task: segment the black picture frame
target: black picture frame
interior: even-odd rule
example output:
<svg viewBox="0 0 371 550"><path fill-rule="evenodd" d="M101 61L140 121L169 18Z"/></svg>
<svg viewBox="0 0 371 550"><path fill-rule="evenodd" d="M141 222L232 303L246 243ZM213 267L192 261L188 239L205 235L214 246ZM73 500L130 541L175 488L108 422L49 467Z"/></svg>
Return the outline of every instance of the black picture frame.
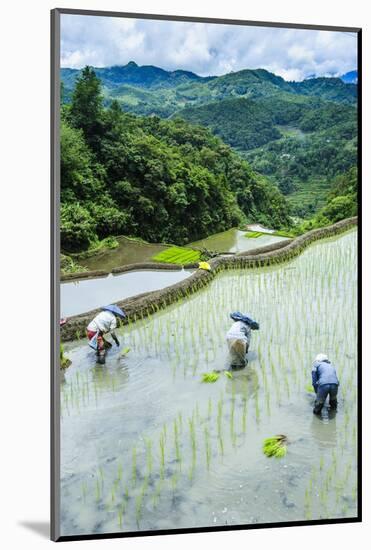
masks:
<svg viewBox="0 0 371 550"><path fill-rule="evenodd" d="M51 12L51 158L51 239L50 243L51 261L51 378L50 396L51 400L51 421L50 425L51 453L51 492L50 507L51 539L58 542L67 541L151 536L192 533L260 529L362 522L362 356L361 352L362 340L362 43L362 29L357 27L343 27L312 24L278 23L273 22L167 15L59 8L54 8ZM60 198L60 22L62 14L170 21L191 22L245 26L333 31L357 33L358 63L358 201L359 208L358 221L358 382L357 404L358 412L358 469L357 473L358 481L358 515L350 518L307 520L254 524L216 526L148 531L122 532L61 536L60 531L60 387L59 379L60 359L60 258L60 219L59 214Z"/></svg>

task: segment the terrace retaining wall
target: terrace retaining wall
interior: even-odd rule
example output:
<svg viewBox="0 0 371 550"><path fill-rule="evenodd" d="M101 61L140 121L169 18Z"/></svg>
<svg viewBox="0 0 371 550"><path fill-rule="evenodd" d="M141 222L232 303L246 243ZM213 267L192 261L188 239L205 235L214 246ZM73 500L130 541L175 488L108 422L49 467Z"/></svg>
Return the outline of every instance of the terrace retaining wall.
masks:
<svg viewBox="0 0 371 550"><path fill-rule="evenodd" d="M131 298L116 302L127 314L124 324L132 323L139 319L149 316L175 302L183 299L210 283L217 273L227 268L250 268L271 265L287 261L301 253L310 243L323 238L330 237L347 230L356 225L358 221L358 217L352 217L323 228L313 230L287 242L271 245L230 257L218 257L209 261L212 271L198 269L187 279L157 291L148 292ZM61 327L61 341L68 341L84 336L87 324L101 310L95 309L83 314L77 315L69 318L67 323Z"/></svg>

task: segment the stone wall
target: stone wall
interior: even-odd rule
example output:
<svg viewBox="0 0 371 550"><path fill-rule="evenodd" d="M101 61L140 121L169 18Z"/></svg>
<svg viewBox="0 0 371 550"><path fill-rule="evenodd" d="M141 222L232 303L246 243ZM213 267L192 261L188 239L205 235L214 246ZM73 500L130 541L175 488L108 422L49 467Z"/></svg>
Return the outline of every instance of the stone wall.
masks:
<svg viewBox="0 0 371 550"><path fill-rule="evenodd" d="M250 268L276 264L287 261L301 253L310 243L323 238L330 237L347 230L356 225L358 218L354 217L336 223L330 226L310 231L294 239L271 245L229 257L217 257L209 261L211 271L197 269L191 276L184 280L160 290L146 293L124 300L115 303L128 314L123 324L134 322L138 319L151 315L162 308L166 307L182 298L187 298L193 293L209 284L216 274L224 269L233 268ZM67 323L61 327L61 340L66 341L85 336L86 324L101 310L97 309L83 314L74 316L69 318Z"/></svg>

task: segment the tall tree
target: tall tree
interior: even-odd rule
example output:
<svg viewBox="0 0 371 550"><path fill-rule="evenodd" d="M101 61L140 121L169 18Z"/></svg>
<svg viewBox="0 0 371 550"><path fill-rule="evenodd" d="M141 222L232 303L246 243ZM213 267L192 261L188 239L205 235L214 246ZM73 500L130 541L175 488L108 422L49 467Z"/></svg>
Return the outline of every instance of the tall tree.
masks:
<svg viewBox="0 0 371 550"><path fill-rule="evenodd" d="M103 131L103 97L101 91L101 82L97 77L92 67L86 66L81 72L81 74L77 81L72 97L70 115L73 126L82 129L86 140L94 152L98 152L100 137Z"/></svg>

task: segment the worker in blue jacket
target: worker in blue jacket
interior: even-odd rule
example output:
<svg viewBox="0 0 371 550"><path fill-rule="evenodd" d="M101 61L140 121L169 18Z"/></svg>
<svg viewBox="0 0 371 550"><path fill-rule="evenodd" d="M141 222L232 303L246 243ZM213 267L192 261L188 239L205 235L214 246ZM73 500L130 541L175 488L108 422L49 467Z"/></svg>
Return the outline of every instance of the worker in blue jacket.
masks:
<svg viewBox="0 0 371 550"><path fill-rule="evenodd" d="M336 410L337 408L337 397L339 382L335 368L326 355L321 353L317 355L312 367L312 383L316 396L313 413L319 415L321 411L328 395L329 397L329 404L331 409Z"/></svg>

